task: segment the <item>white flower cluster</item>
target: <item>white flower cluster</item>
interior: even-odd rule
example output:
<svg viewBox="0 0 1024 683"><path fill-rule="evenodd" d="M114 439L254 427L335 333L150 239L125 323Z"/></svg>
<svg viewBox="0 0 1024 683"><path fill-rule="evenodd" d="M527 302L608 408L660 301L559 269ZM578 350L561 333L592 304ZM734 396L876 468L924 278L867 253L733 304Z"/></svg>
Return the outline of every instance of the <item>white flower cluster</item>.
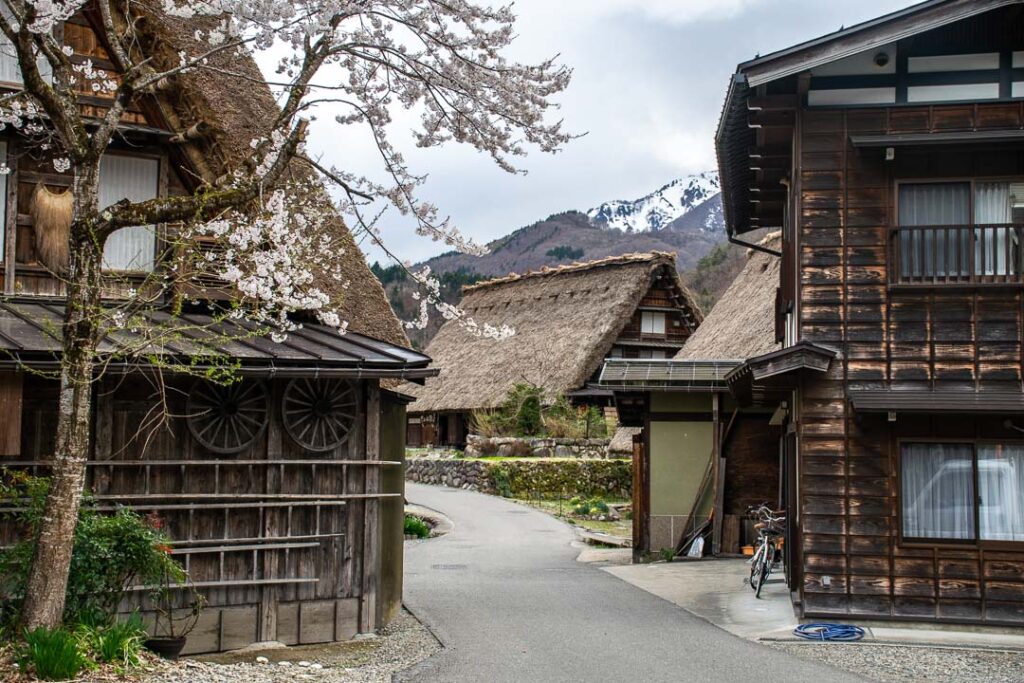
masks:
<svg viewBox="0 0 1024 683"><path fill-rule="evenodd" d="M95 69L92 60L87 59L80 64L73 64L72 69L81 75L93 93L100 94L110 94L115 92L118 88L118 82L105 71L101 69Z"/></svg>
<svg viewBox="0 0 1024 683"><path fill-rule="evenodd" d="M81 9L88 0L28 0L26 4L32 7L35 18L27 27L29 31L39 34L52 33L54 29Z"/></svg>
<svg viewBox="0 0 1024 683"><path fill-rule="evenodd" d="M322 223L327 216L308 203L297 207L285 190L279 189L269 194L259 211L250 217L238 213L197 226L186 237L202 234L215 237L224 247L224 252L211 252L206 255L207 265L218 277L237 288L246 305L245 310L239 309L239 315L273 327L275 339L282 340L286 334L300 326L289 317L299 311L313 312L322 323L344 334L349 325L332 305L331 295L319 286L318 280L326 279L338 283L344 281L340 268L342 252Z"/></svg>
<svg viewBox="0 0 1024 683"><path fill-rule="evenodd" d="M430 267L424 267L420 272L411 274L414 280L426 290L426 295L415 292L412 297L419 301L419 316L417 320L404 323L407 329L424 329L429 319L429 309L432 305L445 320L454 320L462 329L476 337L487 338L503 341L515 335L515 329L505 324L495 326L487 323L479 324L462 309L442 300L440 294L440 281L431 275Z"/></svg>

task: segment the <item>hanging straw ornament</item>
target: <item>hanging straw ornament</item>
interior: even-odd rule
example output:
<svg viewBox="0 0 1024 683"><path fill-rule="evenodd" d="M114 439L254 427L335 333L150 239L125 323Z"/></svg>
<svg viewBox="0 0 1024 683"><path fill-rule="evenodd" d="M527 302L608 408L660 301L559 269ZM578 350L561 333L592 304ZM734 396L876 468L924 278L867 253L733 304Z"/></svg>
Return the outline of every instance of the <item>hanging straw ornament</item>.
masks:
<svg viewBox="0 0 1024 683"><path fill-rule="evenodd" d="M69 257L69 236L73 213L73 198L71 192L53 193L41 182L36 185L33 193L30 212L33 221L36 253L39 261L53 272L62 272L67 269Z"/></svg>

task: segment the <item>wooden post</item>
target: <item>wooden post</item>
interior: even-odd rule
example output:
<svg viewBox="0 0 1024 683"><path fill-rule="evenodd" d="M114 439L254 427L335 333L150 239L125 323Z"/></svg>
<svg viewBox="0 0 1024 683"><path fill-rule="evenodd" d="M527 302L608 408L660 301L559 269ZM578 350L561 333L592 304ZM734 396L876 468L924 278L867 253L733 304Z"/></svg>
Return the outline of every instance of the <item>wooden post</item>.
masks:
<svg viewBox="0 0 1024 683"><path fill-rule="evenodd" d="M8 295L15 294L16 276L15 268L16 258L17 226L18 203L17 199L19 178L18 165L15 157L16 149L14 139L10 137L7 142L7 155L4 161L11 171L7 177L6 196L6 212L5 223L3 227L5 237L4 260L5 269L4 274L4 292Z"/></svg>
<svg viewBox="0 0 1024 683"><path fill-rule="evenodd" d="M720 407L721 397L720 393L712 393L712 399L713 453L712 458L713 505L712 510L712 555L718 555L721 551L723 503L724 493L724 477L725 463L722 457L722 437Z"/></svg>
<svg viewBox="0 0 1024 683"><path fill-rule="evenodd" d="M380 566L379 499L367 498L364 504L362 595L362 607L360 611L360 632L367 633L374 631L379 621L377 595ZM381 396L378 380L367 381L366 422L366 441L365 458L372 461L380 459ZM365 494L378 494L380 487L380 473L379 466L363 466L365 481Z"/></svg>
<svg viewBox="0 0 1024 683"><path fill-rule="evenodd" d="M282 439L281 388L279 382L271 382L269 389L271 397L271 404L268 417L266 460L281 460L283 453ZM259 641L279 640L277 630L277 585L262 585L260 591L259 622L257 626ZM278 515L264 508L261 512L261 533L264 538L275 538L281 536L281 531L278 527ZM261 555L262 580L277 578L277 551L263 551ZM280 493L281 489L278 468L266 465L264 477L264 494Z"/></svg>

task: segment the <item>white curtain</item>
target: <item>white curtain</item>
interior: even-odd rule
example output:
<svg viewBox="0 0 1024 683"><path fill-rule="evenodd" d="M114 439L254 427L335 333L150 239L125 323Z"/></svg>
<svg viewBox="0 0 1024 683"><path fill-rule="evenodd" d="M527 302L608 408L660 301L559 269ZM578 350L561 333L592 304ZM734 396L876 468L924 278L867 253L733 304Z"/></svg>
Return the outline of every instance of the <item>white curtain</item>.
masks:
<svg viewBox="0 0 1024 683"><path fill-rule="evenodd" d="M940 227L945 226L965 226L971 223L970 208L970 183L923 183L901 185L899 189L898 221L900 226ZM936 232L909 230L900 233L901 271L904 277L967 275L968 268L969 236L966 230L942 232L936 242Z"/></svg>
<svg viewBox="0 0 1024 683"><path fill-rule="evenodd" d="M1024 541L1024 445L978 445L978 456L979 519L981 538L989 540Z"/></svg>
<svg viewBox="0 0 1024 683"><path fill-rule="evenodd" d="M974 223L979 226L976 230L976 252L975 256L976 272L987 275L1005 275L1013 273L1012 256L1015 247L1012 242L1008 245L1008 240L1015 240L1016 232L1004 227L990 227L994 224L1007 224L1012 222L1010 195L1010 184L1005 182L978 182L975 187Z"/></svg>
<svg viewBox="0 0 1024 683"><path fill-rule="evenodd" d="M906 538L974 539L975 503L972 447L968 444L903 444L901 455L902 533Z"/></svg>
<svg viewBox="0 0 1024 683"><path fill-rule="evenodd" d="M126 198L134 202L147 200L157 197L159 177L159 161L154 159L109 154L101 158L99 202L102 207L106 207ZM104 250L104 267L113 270L148 271L153 270L155 251L155 231L153 226L134 226L118 230L108 238Z"/></svg>

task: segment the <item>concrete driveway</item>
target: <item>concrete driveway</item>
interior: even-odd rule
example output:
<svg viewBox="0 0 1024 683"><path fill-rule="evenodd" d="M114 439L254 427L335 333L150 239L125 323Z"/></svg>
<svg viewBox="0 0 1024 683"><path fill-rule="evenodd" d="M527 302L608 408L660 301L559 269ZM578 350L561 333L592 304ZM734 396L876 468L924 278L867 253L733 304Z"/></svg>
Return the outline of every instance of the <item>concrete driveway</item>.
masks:
<svg viewBox="0 0 1024 683"><path fill-rule="evenodd" d="M438 637L446 649L398 677L404 681L482 682L487 683L638 681L837 683L865 680L821 664L801 660L741 639L590 564L578 563L573 529L546 514L495 497L459 490L407 484L407 500L442 512L454 522L454 529L442 538L406 543L405 603Z"/></svg>

